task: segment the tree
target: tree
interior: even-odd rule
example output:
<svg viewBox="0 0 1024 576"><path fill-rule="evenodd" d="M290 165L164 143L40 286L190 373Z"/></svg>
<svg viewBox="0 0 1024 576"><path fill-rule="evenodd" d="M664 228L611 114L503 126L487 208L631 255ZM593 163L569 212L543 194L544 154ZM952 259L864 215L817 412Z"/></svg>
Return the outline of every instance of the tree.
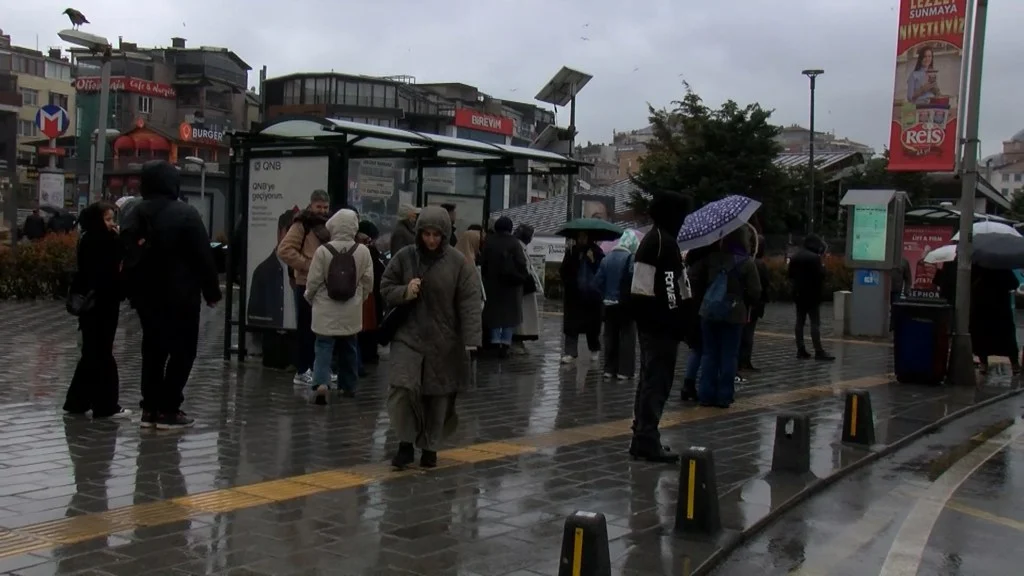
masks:
<svg viewBox="0 0 1024 576"><path fill-rule="evenodd" d="M1009 217L1014 220L1020 221L1024 221L1024 193L1019 192L1012 195L1011 199L1010 212Z"/></svg>
<svg viewBox="0 0 1024 576"><path fill-rule="evenodd" d="M802 213L807 209L793 202L791 176L773 162L782 149L775 140L780 129L770 123L771 112L754 103L742 107L730 99L716 109L707 106L687 84L683 100L673 102L671 109L649 108L654 137L647 145L647 152L632 179L641 188L648 191L675 191L690 195L696 207L734 193L759 199L763 205L760 215L761 222L771 222L784 230L794 208ZM633 194L629 207L637 214L646 214L647 200L642 194Z"/></svg>

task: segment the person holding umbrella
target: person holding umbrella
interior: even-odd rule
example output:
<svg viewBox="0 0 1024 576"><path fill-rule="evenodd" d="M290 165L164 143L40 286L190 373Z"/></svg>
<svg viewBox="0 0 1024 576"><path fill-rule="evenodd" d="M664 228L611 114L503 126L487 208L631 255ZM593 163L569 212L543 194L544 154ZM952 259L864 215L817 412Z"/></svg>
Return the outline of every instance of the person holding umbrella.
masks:
<svg viewBox="0 0 1024 576"><path fill-rule="evenodd" d="M592 359L596 360L601 349L600 341L601 325L602 295L597 289L594 281L605 254L598 245L600 241L620 238L623 230L601 219L582 218L571 221L558 230L557 234L574 240L573 246L567 250L559 271L563 290L563 324L564 346L562 362L570 365L578 356L579 334L585 334Z"/></svg>

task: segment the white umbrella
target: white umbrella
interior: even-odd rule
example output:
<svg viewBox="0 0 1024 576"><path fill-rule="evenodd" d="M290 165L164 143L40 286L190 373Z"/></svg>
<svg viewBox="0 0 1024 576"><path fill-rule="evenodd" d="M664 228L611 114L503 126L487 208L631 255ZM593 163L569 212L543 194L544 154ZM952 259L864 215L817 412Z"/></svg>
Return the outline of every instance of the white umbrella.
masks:
<svg viewBox="0 0 1024 576"><path fill-rule="evenodd" d="M1009 225L1003 223L991 221L982 221L974 223L973 228L973 234L977 236L983 234L1002 234L1020 237L1022 235ZM952 241L956 242L959 238L959 232L952 237Z"/></svg>
<svg viewBox="0 0 1024 576"><path fill-rule="evenodd" d="M924 258L924 262L931 264L938 264L955 261L957 252L955 243L949 245L943 246L929 252Z"/></svg>

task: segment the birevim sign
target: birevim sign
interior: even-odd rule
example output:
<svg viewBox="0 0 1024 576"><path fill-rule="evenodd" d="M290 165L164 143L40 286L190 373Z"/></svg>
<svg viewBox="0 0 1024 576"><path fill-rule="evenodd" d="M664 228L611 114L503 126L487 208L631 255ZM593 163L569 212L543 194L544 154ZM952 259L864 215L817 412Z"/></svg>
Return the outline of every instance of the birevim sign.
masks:
<svg viewBox="0 0 1024 576"><path fill-rule="evenodd" d="M220 144L223 140L225 136L225 130L219 126L208 124L194 124L183 122L179 127L179 137L184 142L195 142L213 144Z"/></svg>
<svg viewBox="0 0 1024 576"><path fill-rule="evenodd" d="M513 135L514 129L514 123L513 119L496 115L488 114L467 108L458 108L456 111L454 121L455 126L465 128L509 136Z"/></svg>

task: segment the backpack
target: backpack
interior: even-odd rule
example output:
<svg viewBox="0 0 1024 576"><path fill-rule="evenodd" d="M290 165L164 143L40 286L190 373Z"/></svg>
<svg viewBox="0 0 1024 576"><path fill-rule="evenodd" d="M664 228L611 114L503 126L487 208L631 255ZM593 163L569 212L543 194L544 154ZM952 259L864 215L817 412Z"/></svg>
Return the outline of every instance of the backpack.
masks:
<svg viewBox="0 0 1024 576"><path fill-rule="evenodd" d="M149 213L150 206L143 204L135 207L136 221L134 225L122 231L121 238L124 248L124 254L122 264L121 280L124 296L136 307L146 292L146 286L159 276L161 266L155 255L155 219L164 207L160 207L154 213Z"/></svg>
<svg viewBox="0 0 1024 576"><path fill-rule="evenodd" d="M357 267L354 254L360 244L354 242L351 248L343 252L338 252L329 242L323 245L332 255L326 275L326 285L329 298L336 301L347 301L355 296L358 288L358 278Z"/></svg>
<svg viewBox="0 0 1024 576"><path fill-rule="evenodd" d="M720 270L716 276L708 286L705 292L700 308L700 316L710 321L723 322L728 321L737 303L735 297L728 293L728 282L729 278L743 260L741 260L728 269Z"/></svg>

